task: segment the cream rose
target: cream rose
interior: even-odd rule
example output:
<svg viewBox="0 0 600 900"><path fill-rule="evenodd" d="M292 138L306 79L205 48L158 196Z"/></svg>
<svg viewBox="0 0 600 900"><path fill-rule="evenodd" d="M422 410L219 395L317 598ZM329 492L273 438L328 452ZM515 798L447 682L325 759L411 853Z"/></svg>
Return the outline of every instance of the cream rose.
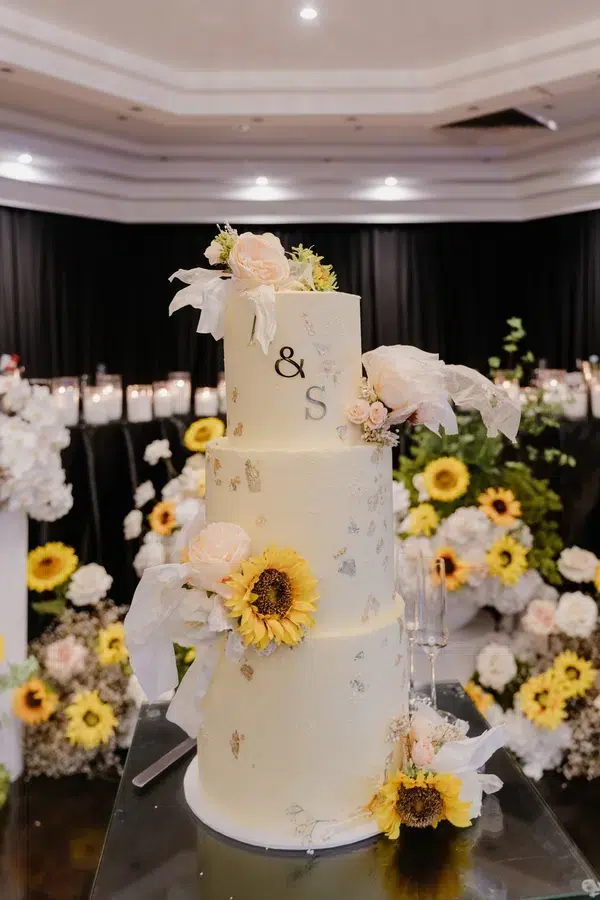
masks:
<svg viewBox="0 0 600 900"><path fill-rule="evenodd" d="M546 636L551 634L555 630L556 624L556 603L549 600L537 599L533 599L530 603L524 616L521 623L524 630L532 634L540 636Z"/></svg>
<svg viewBox="0 0 600 900"><path fill-rule="evenodd" d="M243 561L248 557L250 546L250 536L239 526L232 523L212 523L196 534L191 534L187 547L187 564L190 580L198 587L227 596L229 592L224 580L239 569Z"/></svg>
<svg viewBox="0 0 600 900"><path fill-rule="evenodd" d="M387 418L387 410L383 403L376 401L370 405L369 414L369 423L375 428L381 427Z"/></svg>
<svg viewBox="0 0 600 900"><path fill-rule="evenodd" d="M560 555L557 564L559 571L564 578L572 582L579 583L590 582L594 581L597 566L599 565L599 559L591 552L575 546L563 550Z"/></svg>
<svg viewBox="0 0 600 900"><path fill-rule="evenodd" d="M492 643L481 650L477 658L476 667L479 674L479 681L483 685L499 692L503 691L507 684L513 680L517 674L517 667L514 655L510 649L503 645Z"/></svg>
<svg viewBox="0 0 600 900"><path fill-rule="evenodd" d="M598 617L598 608L593 598L582 592L564 593L560 598L556 612L556 626L569 637L589 638L595 630Z"/></svg>
<svg viewBox="0 0 600 900"><path fill-rule="evenodd" d="M364 423L368 420L370 411L370 404L364 399L358 399L346 406L346 415L349 421L356 425L360 425Z"/></svg>
<svg viewBox="0 0 600 900"><path fill-rule="evenodd" d="M213 239L211 243L207 248L204 253L210 265L217 265L220 261L223 248L220 243Z"/></svg>
<svg viewBox="0 0 600 900"><path fill-rule="evenodd" d="M271 285L278 285L284 283L290 276L290 265L284 249L279 239L270 233L259 235L249 232L241 234L236 241L229 255L229 265L234 277L249 282L255 287L262 284Z"/></svg>
<svg viewBox="0 0 600 900"><path fill-rule="evenodd" d="M71 634L48 645L45 650L45 659L46 669L50 677L61 683L69 682L74 676L81 673L85 670L88 653L86 647Z"/></svg>

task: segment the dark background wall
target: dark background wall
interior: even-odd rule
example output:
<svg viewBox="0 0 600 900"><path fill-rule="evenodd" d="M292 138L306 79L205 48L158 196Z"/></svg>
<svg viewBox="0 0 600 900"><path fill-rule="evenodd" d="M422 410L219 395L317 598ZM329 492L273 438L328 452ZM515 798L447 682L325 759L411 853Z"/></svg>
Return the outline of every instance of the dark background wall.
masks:
<svg viewBox="0 0 600 900"><path fill-rule="evenodd" d="M485 368L488 356L497 352L507 316L522 315L529 336L528 345L551 365L572 368L578 358L600 351L600 211L522 223L467 223L400 225L347 225L251 226L252 231L273 230L288 248L300 242L314 246L337 270L340 289L361 294L364 350L385 343L413 343L425 349L439 351L444 359ZM221 348L210 337L195 335L198 312L187 308L169 319L166 311L176 288L167 278L176 269L205 265L203 254L216 229L207 225L129 225L0 207L0 352L19 352L30 377L93 373L98 362L106 364L109 371L122 372L128 382L154 380L174 369L191 369L198 383L214 383L221 364Z"/></svg>

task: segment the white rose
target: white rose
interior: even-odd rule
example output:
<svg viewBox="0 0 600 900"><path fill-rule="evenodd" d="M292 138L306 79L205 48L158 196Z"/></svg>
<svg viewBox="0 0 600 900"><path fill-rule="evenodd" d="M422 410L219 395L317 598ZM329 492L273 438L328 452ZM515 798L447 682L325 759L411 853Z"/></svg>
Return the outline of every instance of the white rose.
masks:
<svg viewBox="0 0 600 900"><path fill-rule="evenodd" d="M140 509L132 509L123 520L123 527L125 540L129 540L136 539L141 534L143 519L143 515Z"/></svg>
<svg viewBox="0 0 600 900"><path fill-rule="evenodd" d="M213 239L210 245L205 250L204 254L208 261L210 265L216 265L220 262L221 256L223 249L222 245L217 241Z"/></svg>
<svg viewBox="0 0 600 900"><path fill-rule="evenodd" d="M451 544L455 544L461 547L470 547L474 545L487 549L492 542L493 525L483 511L475 507L461 507L445 519L440 526L438 534L442 543L446 541Z"/></svg>
<svg viewBox="0 0 600 900"><path fill-rule="evenodd" d="M227 596L229 592L223 580L240 569L242 562L248 557L250 546L250 538L240 526L232 523L212 523L190 537L187 546L187 562L190 581L198 587Z"/></svg>
<svg viewBox="0 0 600 900"><path fill-rule="evenodd" d="M394 347L383 346L363 354L362 359L367 375L369 385L385 405L391 410L388 419L390 425L401 423L409 419L414 423L421 423L437 433L441 424L448 433L457 433L456 416L450 406L448 392L445 385L444 364L436 354L428 353L413 347L399 345Z"/></svg>
<svg viewBox="0 0 600 900"><path fill-rule="evenodd" d="M419 502L423 502L430 499L430 495L425 486L424 477L423 473L419 473L413 477L412 482L415 489L417 490Z"/></svg>
<svg viewBox="0 0 600 900"><path fill-rule="evenodd" d="M559 570L562 576L569 581L577 583L591 582L594 581L596 570L600 562L596 556L591 552L575 546L563 550L560 555L557 564Z"/></svg>
<svg viewBox="0 0 600 900"><path fill-rule="evenodd" d="M503 645L493 643L482 649L477 657L476 666L481 684L499 692L503 691L507 684L511 682L517 674L517 667L515 657L509 648Z"/></svg>
<svg viewBox="0 0 600 900"><path fill-rule="evenodd" d="M106 596L112 585L113 580L104 567L96 563L92 563L81 567L75 571L70 580L67 590L66 595L74 606L95 605Z"/></svg>
<svg viewBox="0 0 600 900"><path fill-rule="evenodd" d="M146 446L143 459L152 466L156 465L161 459L167 459L172 457L172 452L170 448L169 442L166 438L162 440L155 440Z"/></svg>
<svg viewBox="0 0 600 900"><path fill-rule="evenodd" d="M144 541L134 559L133 564L137 575L140 579L145 569L166 563L166 548L161 539Z"/></svg>
<svg viewBox="0 0 600 900"><path fill-rule="evenodd" d="M521 621L522 628L531 634L542 636L550 635L555 629L556 623L556 603L549 600L537 599L533 599L530 603L524 616Z"/></svg>
<svg viewBox="0 0 600 900"><path fill-rule="evenodd" d="M400 481L393 480L392 486L393 511L397 520L403 519L406 515L410 507L410 494L404 483Z"/></svg>
<svg viewBox="0 0 600 900"><path fill-rule="evenodd" d="M560 598L556 612L556 624L559 629L570 637L588 638L595 631L598 615L598 609L596 603L590 596L580 592L564 593Z"/></svg>
<svg viewBox="0 0 600 900"><path fill-rule="evenodd" d="M150 481L145 481L136 488L134 498L135 505L137 508L141 508L147 504L151 500L155 497L155 489Z"/></svg>
<svg viewBox="0 0 600 900"><path fill-rule="evenodd" d="M76 675L84 672L88 652L85 646L76 639L74 635L69 635L64 638L53 642L45 648L44 659L46 669L51 678L61 683L67 683Z"/></svg>
<svg viewBox="0 0 600 900"><path fill-rule="evenodd" d="M368 418L371 425L375 428L379 428L385 421L387 417L387 411L383 403L376 401L370 405L369 414Z"/></svg>
<svg viewBox="0 0 600 900"><path fill-rule="evenodd" d="M370 411L370 405L367 400L360 398L347 405L345 410L348 420L354 424L359 425L363 424L368 420Z"/></svg>
<svg viewBox="0 0 600 900"><path fill-rule="evenodd" d="M236 241L229 255L229 265L234 276L255 286L264 284L271 285L280 285L290 278L290 265L284 249L279 239L270 233L259 235L247 232L241 234Z"/></svg>

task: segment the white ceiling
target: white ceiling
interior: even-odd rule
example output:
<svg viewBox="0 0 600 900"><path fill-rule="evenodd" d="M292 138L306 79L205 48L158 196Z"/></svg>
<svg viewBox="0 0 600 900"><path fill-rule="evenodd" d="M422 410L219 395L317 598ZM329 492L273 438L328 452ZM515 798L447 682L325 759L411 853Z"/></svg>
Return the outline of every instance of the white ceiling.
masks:
<svg viewBox="0 0 600 900"><path fill-rule="evenodd" d="M313 0L320 16L312 22L301 21L296 0L219 0L124 0L9 0L0 10L0 202L129 221L423 221L445 219L519 219L600 206L600 7L597 0L452 0ZM559 131L480 133L439 129L450 121L494 111L510 105L557 122ZM400 180L395 191L384 190L383 179L391 174ZM35 157L30 167L14 166L23 151ZM256 190L256 176L269 176L269 188Z"/></svg>

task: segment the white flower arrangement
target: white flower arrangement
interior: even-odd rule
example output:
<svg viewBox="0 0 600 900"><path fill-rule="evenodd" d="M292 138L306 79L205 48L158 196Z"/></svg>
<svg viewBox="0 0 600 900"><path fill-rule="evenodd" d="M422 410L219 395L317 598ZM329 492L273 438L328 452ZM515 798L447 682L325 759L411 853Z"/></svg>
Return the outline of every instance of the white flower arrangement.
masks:
<svg viewBox="0 0 600 900"><path fill-rule="evenodd" d="M169 459L172 457L172 453L169 442L166 438L161 440L155 440L146 446L143 457L145 462L152 466L156 466L161 459Z"/></svg>
<svg viewBox="0 0 600 900"><path fill-rule="evenodd" d="M107 595L112 585L113 580L104 567L96 563L90 563L77 569L73 574L66 590L66 598L75 606L94 606Z"/></svg>
<svg viewBox="0 0 600 900"><path fill-rule="evenodd" d="M47 387L35 386L18 376L18 369L10 367L6 361L15 359L4 354L0 379L0 509L23 510L29 517L42 521L55 521L68 513L73 504L72 487L66 483L60 453L70 442L69 432L62 424L60 411Z"/></svg>

